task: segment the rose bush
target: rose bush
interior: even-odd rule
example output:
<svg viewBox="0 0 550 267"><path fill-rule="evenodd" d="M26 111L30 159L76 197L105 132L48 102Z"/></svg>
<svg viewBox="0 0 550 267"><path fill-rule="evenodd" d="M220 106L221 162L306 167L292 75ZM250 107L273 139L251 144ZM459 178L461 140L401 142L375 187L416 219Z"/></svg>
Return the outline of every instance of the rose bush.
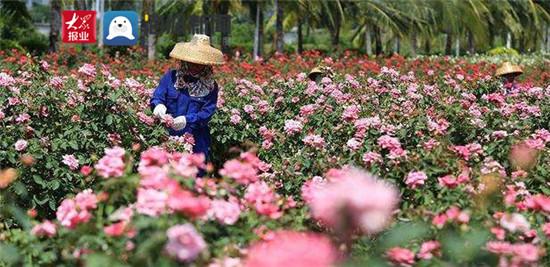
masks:
<svg viewBox="0 0 550 267"><path fill-rule="evenodd" d="M236 59L216 70L221 87L218 110L211 123L213 139L212 165L205 166L202 157L185 153L194 142L189 136L167 139L161 123L149 116L148 96L169 62L141 64L136 50L121 58L100 58L93 54L68 52L46 56L43 61L3 51L0 79L2 137L2 168L13 167L1 172L2 203L48 195L48 205L57 212L47 215L38 205L25 216L11 204L1 211L13 220L3 223L2 250L14 252L0 257L13 264L42 265L68 264L119 265L273 266L294 264L337 265L347 263L361 266L387 263L400 266L477 265L521 266L550 263L544 251L548 248L550 186L546 181L550 162L548 157L550 96L548 62L536 57L516 59L526 64L520 87L506 92L492 74L500 58L420 58L409 60L399 57L370 59L347 52L335 60L310 51L302 57L279 56L262 63ZM336 72L334 79L324 78L320 84L308 82L304 72L321 61ZM59 183L58 189L45 188L32 177L38 172L48 184ZM45 147L38 139L45 135L56 141L56 149ZM322 250L325 258L311 257L307 248ZM202 178L196 177L198 167L206 167L208 174ZM70 120L76 113L82 121L56 125ZM40 105L46 105L49 117L42 115ZM280 255L273 259L264 255Z"/></svg>
<svg viewBox="0 0 550 267"><path fill-rule="evenodd" d="M85 64L74 74L51 73L47 66L30 63L19 66L18 70L9 70L0 74L0 109L2 130L0 134L0 166L20 167L20 180L26 187L21 187L25 192L15 191L19 196L30 195L30 200L21 196L19 203L29 208L34 207L43 215L51 213L66 194L80 190L94 184L93 177L86 178L79 173L79 169L84 173L93 164L106 147L117 145L136 148L159 144L161 140L166 138L163 127L153 125L153 119L144 114L146 104L141 101L148 92L145 85L133 79L119 80L113 77L106 66Z"/></svg>

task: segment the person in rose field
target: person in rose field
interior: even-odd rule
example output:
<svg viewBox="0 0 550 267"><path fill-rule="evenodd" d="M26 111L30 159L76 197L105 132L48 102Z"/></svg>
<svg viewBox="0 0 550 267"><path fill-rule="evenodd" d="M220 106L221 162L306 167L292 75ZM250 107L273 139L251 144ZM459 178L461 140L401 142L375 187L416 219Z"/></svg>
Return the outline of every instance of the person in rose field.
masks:
<svg viewBox="0 0 550 267"><path fill-rule="evenodd" d="M333 73L331 68L326 66L318 65L320 66L315 67L309 72L308 77L310 80L320 85L322 78L327 77L332 79L333 77Z"/></svg>
<svg viewBox="0 0 550 267"><path fill-rule="evenodd" d="M513 65L513 64L509 62L505 62L496 70L495 75L498 77L502 78L504 88L506 91L505 93L507 94L516 90L519 89L516 80L517 77L523 73L521 67L517 65Z"/></svg>
<svg viewBox="0 0 550 267"><path fill-rule="evenodd" d="M192 134L195 141L193 152L203 154L208 159L211 142L208 124L217 108L218 88L216 81L212 78L213 72L213 65L220 65L224 63L223 53L210 45L210 38L206 35L195 34L190 42L177 43L169 55L179 61L178 69L171 69L164 74L150 101L150 105L153 110L153 114L161 119L169 115L173 118L172 128L168 130L171 136L181 136L186 133Z"/></svg>

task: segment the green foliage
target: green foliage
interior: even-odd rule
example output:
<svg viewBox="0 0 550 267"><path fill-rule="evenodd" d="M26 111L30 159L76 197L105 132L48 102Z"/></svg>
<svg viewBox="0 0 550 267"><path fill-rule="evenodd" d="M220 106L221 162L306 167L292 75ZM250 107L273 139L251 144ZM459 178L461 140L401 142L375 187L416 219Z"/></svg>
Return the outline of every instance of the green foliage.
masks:
<svg viewBox="0 0 550 267"><path fill-rule="evenodd" d="M519 54L516 50L512 48L501 47L497 47L488 51L487 54L491 56L504 55L510 55L514 56Z"/></svg>
<svg viewBox="0 0 550 267"><path fill-rule="evenodd" d="M158 56L156 57L163 59L169 58L169 54L173 48L176 43L176 41L175 37L171 34L167 33L163 33L163 34L159 36L155 45L156 47L156 52Z"/></svg>
<svg viewBox="0 0 550 267"><path fill-rule="evenodd" d="M34 3L32 8L30 11L30 16L32 17L32 21L35 22L42 23L46 23L50 21L51 17L51 11L50 6L36 3Z"/></svg>
<svg viewBox="0 0 550 267"><path fill-rule="evenodd" d="M25 3L21 1L2 1L2 5L0 7L0 50L19 49L23 49L34 54L40 54L48 50L48 42L47 38L35 30L31 20L31 16L28 12L25 6Z"/></svg>
<svg viewBox="0 0 550 267"><path fill-rule="evenodd" d="M30 34L26 35L20 39L19 44L22 47L27 51L32 54L40 54L48 50L49 44L47 37L40 33L33 30Z"/></svg>

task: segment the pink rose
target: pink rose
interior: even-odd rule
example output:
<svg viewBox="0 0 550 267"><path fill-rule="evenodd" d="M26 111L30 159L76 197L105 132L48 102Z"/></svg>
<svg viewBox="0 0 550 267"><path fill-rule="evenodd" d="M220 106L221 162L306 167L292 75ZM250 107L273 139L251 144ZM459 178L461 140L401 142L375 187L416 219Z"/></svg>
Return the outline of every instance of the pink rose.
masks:
<svg viewBox="0 0 550 267"><path fill-rule="evenodd" d="M257 172L258 173L257 169L251 164L247 162L242 162L236 159L234 159L224 163L223 168L218 172L223 176L229 177L235 179L236 182L242 184L248 184L258 180Z"/></svg>
<svg viewBox="0 0 550 267"><path fill-rule="evenodd" d="M97 206L98 200L97 196L93 193L91 189L87 189L83 191L79 193L78 193L74 199L76 204L79 209L95 209Z"/></svg>
<svg viewBox="0 0 550 267"><path fill-rule="evenodd" d="M413 171L415 172L410 172L407 176L405 182L409 188L414 189L415 189L421 185L424 185L425 181L426 179L427 181L427 176L424 172L420 171Z"/></svg>
<svg viewBox="0 0 550 267"><path fill-rule="evenodd" d="M244 198L250 205L252 205L258 214L265 215L273 219L279 218L283 214L279 209L278 201L279 199L278 195L268 186L266 182L262 181L259 181L248 185L245 193Z"/></svg>
<svg viewBox="0 0 550 267"><path fill-rule="evenodd" d="M119 147L115 147L110 149L105 149L105 156L99 160L95 167L97 171L98 175L104 178L119 177L123 175L125 167L124 158L125 153L124 149Z"/></svg>
<svg viewBox="0 0 550 267"><path fill-rule="evenodd" d="M63 160L62 162L66 165L72 170L74 170L78 169L79 165L78 159L73 155L65 155L63 156Z"/></svg>
<svg viewBox="0 0 550 267"><path fill-rule="evenodd" d="M279 267L283 266L290 267L306 267L304 266L326 267L335 266L337 259L338 252L333 246L328 238L318 234L286 231L275 232L270 241L261 241L255 244L249 249L246 261L246 267Z"/></svg>
<svg viewBox="0 0 550 267"><path fill-rule="evenodd" d="M137 212L141 214L145 214L154 217L156 217L165 212L166 208L167 194L161 191L153 189L149 189L139 188L138 190L136 208Z"/></svg>
<svg viewBox="0 0 550 267"><path fill-rule="evenodd" d="M34 226L31 231L31 234L39 237L44 236L51 237L55 236L57 227L55 224L48 220L46 220L41 223Z"/></svg>
<svg viewBox="0 0 550 267"><path fill-rule="evenodd" d="M415 263L414 256L415 256L413 252L405 248L395 247L390 249L385 253L390 261L397 265L402 266L411 266Z"/></svg>
<svg viewBox="0 0 550 267"><path fill-rule="evenodd" d="M209 197L201 196L196 197L190 192L177 187L168 194L167 204L170 209L175 211L180 212L188 216L193 218L200 217L207 213L210 207L210 201Z"/></svg>
<svg viewBox="0 0 550 267"><path fill-rule="evenodd" d="M116 237L123 235L125 233L127 226L127 222L125 221L120 221L120 222L112 224L108 226L104 227L104 231L107 236Z"/></svg>
<svg viewBox="0 0 550 267"><path fill-rule="evenodd" d="M16 151L19 151L20 152L26 149L28 145L28 142L25 140L21 139L17 141L14 146L15 146Z"/></svg>
<svg viewBox="0 0 550 267"><path fill-rule="evenodd" d="M285 123L284 129L287 134L289 135L293 135L301 132L303 128L303 124L301 122L294 120L286 120Z"/></svg>
<svg viewBox="0 0 550 267"><path fill-rule="evenodd" d="M209 212L211 217L215 218L218 222L222 224L231 225L235 223L239 218L241 211L239 204L234 202L221 200L213 200L212 203L211 208Z"/></svg>
<svg viewBox="0 0 550 267"><path fill-rule="evenodd" d="M167 230L168 243L166 244L165 248L167 252L170 256L175 257L178 261L187 262L191 262L207 247L206 243L200 235L191 224L187 223L187 224L173 226Z"/></svg>
<svg viewBox="0 0 550 267"><path fill-rule="evenodd" d="M312 200L308 203L312 210L313 216L329 226L347 229L352 229L357 228L368 234L377 233L384 229L389 222L399 200L398 193L394 186L375 177L368 173L358 169L350 169L345 171L341 175L342 178L334 180L324 185L314 189L312 196ZM352 225L341 225L344 223L349 223Z"/></svg>
<svg viewBox="0 0 550 267"><path fill-rule="evenodd" d="M435 256L440 256L441 252L439 251L441 246L439 242L437 241L429 241L422 243L420 251L417 256L422 259L426 259L427 260L432 258Z"/></svg>

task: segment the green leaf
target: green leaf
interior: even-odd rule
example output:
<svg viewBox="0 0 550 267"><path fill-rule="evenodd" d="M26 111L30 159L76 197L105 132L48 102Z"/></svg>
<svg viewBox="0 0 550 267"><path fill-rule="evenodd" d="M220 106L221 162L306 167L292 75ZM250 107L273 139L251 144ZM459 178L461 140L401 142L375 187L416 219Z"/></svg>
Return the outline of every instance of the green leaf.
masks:
<svg viewBox="0 0 550 267"><path fill-rule="evenodd" d="M111 125L113 121L113 117L112 115L108 115L106 118L106 122L104 122L108 125Z"/></svg>
<svg viewBox="0 0 550 267"><path fill-rule="evenodd" d="M38 175L33 175L32 178L33 176L33 181L37 184L42 185L40 186L45 187L45 183L43 179Z"/></svg>
<svg viewBox="0 0 550 267"><path fill-rule="evenodd" d="M386 249L393 247L407 244L411 241L417 239L422 239L425 235L429 233L429 228L427 225L419 223L399 223L388 232L382 239L382 247Z"/></svg>
<svg viewBox="0 0 550 267"><path fill-rule="evenodd" d="M57 190L59 188L60 184L59 180L54 180L50 182L49 183L49 187L53 190Z"/></svg>
<svg viewBox="0 0 550 267"><path fill-rule="evenodd" d="M34 195L33 198L36 203L40 205L42 205L48 201L48 198L47 198L40 200L35 196L37 195Z"/></svg>
<svg viewBox="0 0 550 267"><path fill-rule="evenodd" d="M78 150L78 145L76 141L70 141L69 144L72 149L77 150Z"/></svg>
<svg viewBox="0 0 550 267"><path fill-rule="evenodd" d="M95 253L97 254L91 254L85 257L85 266L88 267L105 267L103 266L117 267L128 266L107 255L103 254Z"/></svg>
<svg viewBox="0 0 550 267"><path fill-rule="evenodd" d="M8 244L0 243L0 263L4 263L9 265L13 265L20 261L20 256L18 251L16 247L12 245Z"/></svg>

